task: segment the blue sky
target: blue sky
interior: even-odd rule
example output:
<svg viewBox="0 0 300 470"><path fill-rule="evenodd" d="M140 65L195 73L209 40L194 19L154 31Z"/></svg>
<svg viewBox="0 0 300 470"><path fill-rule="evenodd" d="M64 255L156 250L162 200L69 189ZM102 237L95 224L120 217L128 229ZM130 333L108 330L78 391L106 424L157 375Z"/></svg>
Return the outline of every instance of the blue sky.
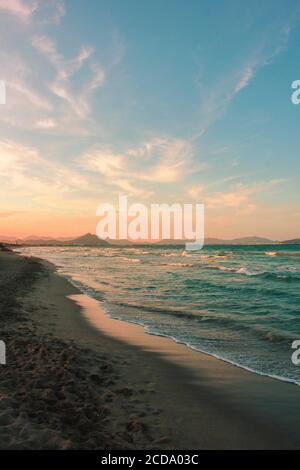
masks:
<svg viewBox="0 0 300 470"><path fill-rule="evenodd" d="M119 193L127 194L133 202L205 202L208 236L230 237L256 234L281 239L300 236L299 171L298 131L300 124L300 107L291 103L291 83L300 77L300 1L244 1L167 0L163 1L109 0L48 0L0 0L1 79L7 83L7 104L0 107L0 205L1 235L73 235L96 228L95 209L102 202L116 202Z"/></svg>

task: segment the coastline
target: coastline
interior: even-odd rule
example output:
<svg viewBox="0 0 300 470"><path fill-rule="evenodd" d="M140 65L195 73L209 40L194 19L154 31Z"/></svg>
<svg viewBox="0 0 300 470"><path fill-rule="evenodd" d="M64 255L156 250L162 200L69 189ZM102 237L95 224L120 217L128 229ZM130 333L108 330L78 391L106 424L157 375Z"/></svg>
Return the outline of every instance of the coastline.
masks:
<svg viewBox="0 0 300 470"><path fill-rule="evenodd" d="M226 363L262 377L270 378L282 382L300 386L300 382L295 381L286 377L264 373L228 359L208 351L197 348L186 342L179 340L175 337L150 330L145 324L138 322L123 319L119 317L112 316L105 306L103 301L97 300L91 297L79 288L80 294L71 296L68 297L75 301L80 306L82 313L86 312L86 317L94 327L101 331L101 321L96 321L99 320L99 312L102 317L108 316L110 320L119 321L121 325L131 324L143 328L145 334L173 341L179 345L182 345L196 352L206 356L209 356L215 359ZM122 335L117 334L112 324L112 328L107 331L106 334L122 339ZM134 335L132 331L128 341L135 344L133 339ZM98 312L98 318L94 318L93 311L95 308ZM143 347L147 341L143 341L138 344L138 346ZM67 278L68 281L77 288L72 282L72 280ZM94 301L92 305L90 305L90 301Z"/></svg>
<svg viewBox="0 0 300 470"><path fill-rule="evenodd" d="M38 433L31 432L31 436L25 439L21 433L19 441L9 444L15 448L64 448L113 448L215 449L299 448L300 436L298 426L300 414L299 397L299 388L295 385L258 375L189 348L170 339L147 334L142 326L112 319L102 311L99 302L83 295L64 278L57 274L53 265L42 260L1 253L1 260L5 257L8 271L15 265L22 264L24 269L33 263L37 272L36 279L22 291L22 302L17 305L17 310L22 312L21 319L11 325L6 321L5 333L12 329L23 337L38 338L42 344L55 345L60 355L64 349L76 356L76 364L85 370L86 377L69 377L75 396L81 388L82 381L91 388L91 396L86 397L82 407L91 406L100 394L101 406L105 408L107 415L96 422L102 429L93 428L93 434L85 442L77 441L68 436L68 429L76 430L78 423L69 423L66 430L54 438L42 441ZM0 439L0 447L5 448L4 444L9 434L7 427L11 426L16 437L16 416L5 422L0 404ZM36 420L27 408L27 415L22 418L33 426ZM20 358L16 368L26 368L26 358ZM9 367L10 353L8 340L6 367ZM51 378L43 377L43 389L48 389L47 380ZM1 376L0 389L3 397L3 377ZM53 411L51 407L43 411L50 415ZM58 378L64 388L64 376ZM89 421L85 418L84 423L87 431ZM71 360L62 368L67 370ZM77 400L77 413L81 402ZM58 396L53 404L59 404Z"/></svg>

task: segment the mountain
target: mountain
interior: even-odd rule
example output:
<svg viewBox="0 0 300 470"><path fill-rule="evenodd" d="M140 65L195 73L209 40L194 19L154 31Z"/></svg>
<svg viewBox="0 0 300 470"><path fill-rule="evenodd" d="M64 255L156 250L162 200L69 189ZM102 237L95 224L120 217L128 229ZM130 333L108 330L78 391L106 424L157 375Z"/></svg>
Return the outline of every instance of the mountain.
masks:
<svg viewBox="0 0 300 470"><path fill-rule="evenodd" d="M300 238L296 239L295 239L283 241L280 243L285 244L300 244Z"/></svg>
<svg viewBox="0 0 300 470"><path fill-rule="evenodd" d="M246 237L238 238L231 240L230 239L231 244L243 245L247 245L266 244L273 244L274 242L275 241L266 238L255 236L249 236L251 237Z"/></svg>
<svg viewBox="0 0 300 470"><path fill-rule="evenodd" d="M70 240L70 237L57 237L56 239L52 237L38 236L30 235L32 236L28 236L21 240L24 242L33 242L37 241L40 242L44 241L49 242L53 241L57 242L66 241ZM0 238L1 240L1 236Z"/></svg>
<svg viewBox="0 0 300 470"><path fill-rule="evenodd" d="M98 238L97 235L91 234L92 233L87 233L87 234L72 240L66 241L63 243L67 243L72 245L89 246L107 246L110 244L106 241Z"/></svg>
<svg viewBox="0 0 300 470"><path fill-rule="evenodd" d="M28 237L27 239L19 240L18 239L18 243L23 245L30 246L109 246L109 244L104 240L99 239L97 236L90 233L84 235L74 239L56 239L44 237Z"/></svg>
<svg viewBox="0 0 300 470"><path fill-rule="evenodd" d="M226 239L210 238L206 238L205 241L205 245L246 245L267 244L271 244L278 243L266 238L253 236L249 236L251 237L244 237L233 239Z"/></svg>
<svg viewBox="0 0 300 470"><path fill-rule="evenodd" d="M46 241L55 240L51 237L35 236L28 236L23 239L23 241L29 242L34 241L32 242L37 241Z"/></svg>
<svg viewBox="0 0 300 470"><path fill-rule="evenodd" d="M163 240L153 243L149 241L141 241L135 242L127 240L103 240L98 238L95 234L88 233L84 235L73 239L65 239L59 238L55 239L48 237L33 237L35 236L28 237L22 240L17 240L18 244L30 246L131 246L135 245L170 246L184 246L188 240ZM282 242L276 242L267 238L255 236L248 237L243 237L229 240L225 240L216 238L205 238L205 245L252 245L281 243L286 244L291 244L300 243L300 239L290 240Z"/></svg>
<svg viewBox="0 0 300 470"><path fill-rule="evenodd" d="M16 238L14 237L0 236L0 242L7 243L14 243L16 240Z"/></svg>
<svg viewBox="0 0 300 470"><path fill-rule="evenodd" d="M17 244L21 245L32 246L60 246L64 244L62 241L51 238L43 237L28 237L30 238L16 240Z"/></svg>
<svg viewBox="0 0 300 470"><path fill-rule="evenodd" d="M165 239L167 240L162 240L153 244L160 246L178 246L185 245L186 242L187 241L178 239L179 240Z"/></svg>

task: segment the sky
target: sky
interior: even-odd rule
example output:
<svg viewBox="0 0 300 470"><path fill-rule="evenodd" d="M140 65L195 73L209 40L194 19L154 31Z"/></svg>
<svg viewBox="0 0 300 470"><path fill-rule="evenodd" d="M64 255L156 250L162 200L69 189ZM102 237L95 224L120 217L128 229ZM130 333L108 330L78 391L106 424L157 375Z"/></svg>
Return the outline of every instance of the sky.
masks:
<svg viewBox="0 0 300 470"><path fill-rule="evenodd" d="M292 82L300 78L300 0L265 0L246 2L234 0L150 0L0 0L0 79L6 83L6 104L0 104L0 237L51 236L75 236L95 231L97 222L96 209L101 202L117 204L119 194L127 195L131 203L205 203L205 236L231 238L252 235L259 235L279 240L300 237L300 164L298 142L300 123L300 107L291 103Z"/></svg>

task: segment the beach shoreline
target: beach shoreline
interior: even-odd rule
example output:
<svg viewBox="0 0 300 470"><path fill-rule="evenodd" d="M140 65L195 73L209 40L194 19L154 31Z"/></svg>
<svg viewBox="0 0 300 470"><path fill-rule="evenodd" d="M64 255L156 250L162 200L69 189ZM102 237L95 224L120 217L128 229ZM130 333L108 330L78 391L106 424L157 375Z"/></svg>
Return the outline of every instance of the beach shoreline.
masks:
<svg viewBox="0 0 300 470"><path fill-rule="evenodd" d="M0 448L24 448L183 449L217 449L300 448L300 432L297 425L300 418L299 387L255 374L189 348L170 339L147 334L142 326L112 319L104 313L99 302L83 295L64 278L56 273L54 266L47 262L10 253L0 253L1 273L0 281L10 288L10 295L15 298L14 305L5 305L5 299L0 299L1 307L12 312L11 319L0 317L2 338L7 344L7 364L1 375L0 392ZM22 387L18 386L13 399L8 396L17 377L22 378ZM70 405L68 413L59 411L62 403ZM11 369L11 345L13 343L14 359ZM21 292L16 287L16 282L21 282Z"/></svg>

